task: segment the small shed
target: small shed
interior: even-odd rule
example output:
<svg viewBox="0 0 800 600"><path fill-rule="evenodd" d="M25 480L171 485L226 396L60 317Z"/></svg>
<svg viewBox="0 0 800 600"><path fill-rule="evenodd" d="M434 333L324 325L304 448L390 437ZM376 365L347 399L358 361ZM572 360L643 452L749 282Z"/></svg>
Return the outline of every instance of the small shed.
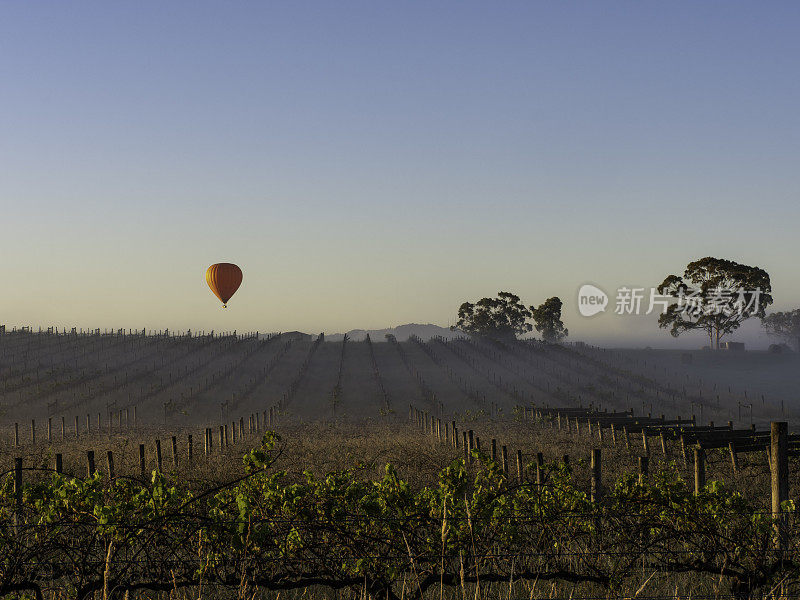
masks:
<svg viewBox="0 0 800 600"><path fill-rule="evenodd" d="M721 349L730 351L743 352L745 349L745 344L740 342L732 342L724 342L720 344Z"/></svg>

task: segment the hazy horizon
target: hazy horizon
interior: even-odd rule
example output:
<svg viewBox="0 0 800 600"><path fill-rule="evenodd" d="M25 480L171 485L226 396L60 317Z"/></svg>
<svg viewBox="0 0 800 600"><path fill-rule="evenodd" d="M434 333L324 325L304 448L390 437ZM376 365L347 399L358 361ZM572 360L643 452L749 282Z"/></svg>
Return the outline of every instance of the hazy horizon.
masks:
<svg viewBox="0 0 800 600"><path fill-rule="evenodd" d="M583 342L594 345L613 348L638 348L698 350L709 345L708 335L701 332L688 332L674 339L666 330L658 328L656 320L652 317L626 317L608 314L608 318L621 319L613 327L617 334L599 335L581 334L582 329L573 327L564 342ZM280 329L250 327L238 329L170 326L154 327L144 323L138 326L122 327L118 324L110 324L24 323L0 323L7 326L9 331L15 327L32 327L35 332L40 326L44 331L49 327L57 327L59 331L69 331L72 327L86 331L98 328L102 330L132 329L140 331L145 328L148 332L167 329L174 333L209 331L222 332L235 330L239 333L256 332L260 334L295 331L313 335L324 333L327 338L358 330L369 331L392 329L408 325L433 326L448 329L450 325L419 321L419 322L400 323L378 327L356 327L345 330L324 329L320 330L307 330L291 327ZM724 337L722 341L744 342L747 350L764 351L772 344L784 343L785 340L769 336L764 332L759 320L754 318L744 323L740 329ZM587 318L578 316L571 319L566 315L563 320L569 330L571 322ZM539 336L534 332L520 337L539 339ZM589 319L603 318L603 314ZM376 343L384 339L375 339Z"/></svg>

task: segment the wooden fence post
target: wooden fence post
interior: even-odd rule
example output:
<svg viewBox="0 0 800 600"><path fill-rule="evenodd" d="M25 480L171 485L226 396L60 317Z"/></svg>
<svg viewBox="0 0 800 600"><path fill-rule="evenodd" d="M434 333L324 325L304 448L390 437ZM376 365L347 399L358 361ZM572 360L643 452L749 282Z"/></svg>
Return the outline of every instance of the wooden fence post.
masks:
<svg viewBox="0 0 800 600"><path fill-rule="evenodd" d="M156 460L157 470L160 474L162 471L162 457L160 440L156 438L155 442L156 454Z"/></svg>
<svg viewBox="0 0 800 600"><path fill-rule="evenodd" d="M738 471L738 456L736 452L734 442L729 442L729 449L732 466L732 470L735 475Z"/></svg>
<svg viewBox="0 0 800 600"><path fill-rule="evenodd" d="M694 494L699 495L701 491L705 486L705 455L703 449L699 447L694 447L694 481L695 485Z"/></svg>
<svg viewBox="0 0 800 600"><path fill-rule="evenodd" d="M687 466L687 452L684 435L681 432L680 438L681 452L683 460L683 465L685 469Z"/></svg>
<svg viewBox="0 0 800 600"><path fill-rule="evenodd" d="M544 476L543 468L544 464L543 452L537 452L536 457L536 468L535 479L536 485L540 486L543 484Z"/></svg>
<svg viewBox="0 0 800 600"><path fill-rule="evenodd" d="M63 472L63 457L61 453L57 453L55 456L54 463L56 473L60 473L59 474Z"/></svg>
<svg viewBox="0 0 800 600"><path fill-rule="evenodd" d="M15 457L14 478L14 494L15 498L14 527L15 533L18 533L22 521L23 493L22 464L22 457Z"/></svg>
<svg viewBox="0 0 800 600"><path fill-rule="evenodd" d="M142 478L145 478L146 473L145 444L139 444L139 453L140 471Z"/></svg>
<svg viewBox="0 0 800 600"><path fill-rule="evenodd" d="M771 481L772 511L775 522L775 548L782 551L786 548L787 536L785 515L782 515L782 509L781 504L789 499L788 439L788 422L771 422Z"/></svg>
<svg viewBox="0 0 800 600"><path fill-rule="evenodd" d="M187 447L187 461L191 463L193 456L193 438L192 434L188 434Z"/></svg>
<svg viewBox="0 0 800 600"><path fill-rule="evenodd" d="M518 482L521 484L523 481L524 477L522 451L518 449L516 454L517 462L517 468Z"/></svg>
<svg viewBox="0 0 800 600"><path fill-rule="evenodd" d="M649 460L648 456L639 456L639 483L643 484L648 474Z"/></svg>
<svg viewBox="0 0 800 600"><path fill-rule="evenodd" d="M178 459L177 440L177 436L172 436L171 439L172 448L173 466L176 470L178 467Z"/></svg>
<svg viewBox="0 0 800 600"><path fill-rule="evenodd" d="M93 450L87 450L87 476L92 477L96 470L95 465L95 458Z"/></svg>
<svg viewBox="0 0 800 600"><path fill-rule="evenodd" d="M115 477L115 473L113 453L110 449L107 453L107 465L109 477L109 480L113 480Z"/></svg>
<svg viewBox="0 0 800 600"><path fill-rule="evenodd" d="M601 457L601 449L597 448L593 448L591 456L591 501L594 502L599 500L602 495L602 480Z"/></svg>

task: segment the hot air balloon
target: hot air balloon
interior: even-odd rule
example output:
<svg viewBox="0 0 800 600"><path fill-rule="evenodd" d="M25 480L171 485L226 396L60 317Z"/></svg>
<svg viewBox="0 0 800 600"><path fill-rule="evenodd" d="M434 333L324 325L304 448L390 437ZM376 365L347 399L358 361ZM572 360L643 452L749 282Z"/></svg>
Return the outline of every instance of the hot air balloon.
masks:
<svg viewBox="0 0 800 600"><path fill-rule="evenodd" d="M227 308L226 304L240 286L243 277L241 269L237 265L230 263L218 263L210 266L206 272L206 281L211 290L223 303L223 308Z"/></svg>

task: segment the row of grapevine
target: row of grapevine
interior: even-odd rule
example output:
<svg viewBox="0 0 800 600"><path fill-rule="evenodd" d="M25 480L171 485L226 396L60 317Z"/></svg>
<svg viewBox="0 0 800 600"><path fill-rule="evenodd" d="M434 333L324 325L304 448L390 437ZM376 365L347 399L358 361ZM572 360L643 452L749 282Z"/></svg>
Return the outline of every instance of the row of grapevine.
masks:
<svg viewBox="0 0 800 600"><path fill-rule="evenodd" d="M300 385L305 377L314 355L324 340L324 334L321 333L311 345L307 354L292 382L291 382L278 405L281 410L286 410L290 405L295 396Z"/></svg>
<svg viewBox="0 0 800 600"><path fill-rule="evenodd" d="M392 410L390 397L385 387L384 382L379 369L370 335L367 333L365 341L368 347L372 371L380 396L382 399L384 408L387 414Z"/></svg>
<svg viewBox="0 0 800 600"><path fill-rule="evenodd" d="M479 407L484 407L486 403L485 397L485 393L476 386L462 377L456 374L454 370L441 359L431 346L422 341L418 336L411 335L408 340L417 345L448 378L455 386L459 388L466 397L470 399Z"/></svg>
<svg viewBox="0 0 800 600"><path fill-rule="evenodd" d="M438 408L436 396L434 392L428 385L420 372L407 356L403 348L393 335L387 335L387 341L394 347L402 362L408 372L414 380L424 401L429 404Z"/></svg>
<svg viewBox="0 0 800 600"><path fill-rule="evenodd" d="M331 401L334 413L338 404L341 400L342 392L342 382L344 370L346 346L349 339L347 334L345 334L342 339L340 356L339 357L336 381L331 392Z"/></svg>

